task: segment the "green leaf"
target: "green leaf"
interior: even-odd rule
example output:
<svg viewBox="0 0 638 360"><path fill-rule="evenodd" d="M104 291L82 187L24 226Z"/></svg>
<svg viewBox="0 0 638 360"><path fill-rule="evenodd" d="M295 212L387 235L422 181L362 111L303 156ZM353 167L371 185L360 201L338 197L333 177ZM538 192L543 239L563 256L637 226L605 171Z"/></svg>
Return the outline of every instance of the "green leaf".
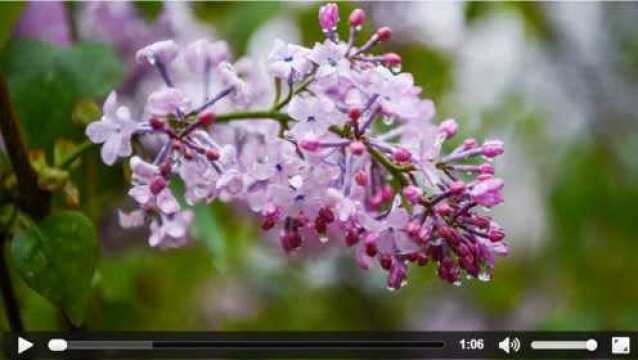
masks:
<svg viewBox="0 0 638 360"><path fill-rule="evenodd" d="M193 207L195 217L192 232L193 237L200 240L206 245L214 259L214 266L219 271L224 271L227 267L227 245L230 241L226 229L222 228L218 220L221 216L221 211L219 206L200 204Z"/></svg>
<svg viewBox="0 0 638 360"><path fill-rule="evenodd" d="M96 229L91 221L81 213L73 211L62 211L51 215L36 224L32 224L26 229L15 236L11 244L11 251L17 271L31 288L46 298L52 303L61 308L74 324L78 325L82 323L86 310L98 253Z"/></svg>
<svg viewBox="0 0 638 360"><path fill-rule="evenodd" d="M11 41L7 47L0 62L0 67L7 77L13 103L19 118L22 123L30 147L44 147L49 153L56 138L80 139L84 137L82 129L73 125L72 114L74 107L79 99L104 98L122 79L123 69L113 50L104 44L80 43L71 48L59 48L46 43L28 40Z"/></svg>
<svg viewBox="0 0 638 360"><path fill-rule="evenodd" d="M20 2L7 2L0 4L0 51L3 49L12 33L15 24L19 18L25 4L26 3Z"/></svg>

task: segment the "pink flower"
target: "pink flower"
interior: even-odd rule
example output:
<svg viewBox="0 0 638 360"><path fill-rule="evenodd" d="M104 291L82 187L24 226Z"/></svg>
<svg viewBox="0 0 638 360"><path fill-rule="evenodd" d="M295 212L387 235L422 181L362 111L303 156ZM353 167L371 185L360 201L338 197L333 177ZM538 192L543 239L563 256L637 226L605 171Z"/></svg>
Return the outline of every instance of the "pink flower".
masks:
<svg viewBox="0 0 638 360"><path fill-rule="evenodd" d="M101 154L102 160L108 165L113 165L118 157L125 157L130 156L132 152L131 145L131 138L135 132L139 129L139 123L132 120L129 109L123 106L117 106L117 95L113 90L103 105L103 117L98 121L92 122L86 129L86 134L92 142L97 144L102 143Z"/></svg>

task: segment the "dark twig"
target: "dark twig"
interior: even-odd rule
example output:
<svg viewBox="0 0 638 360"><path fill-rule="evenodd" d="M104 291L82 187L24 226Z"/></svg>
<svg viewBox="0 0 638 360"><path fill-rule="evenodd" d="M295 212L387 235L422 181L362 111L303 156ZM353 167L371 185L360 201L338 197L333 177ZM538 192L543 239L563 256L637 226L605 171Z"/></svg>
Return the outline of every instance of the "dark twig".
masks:
<svg viewBox="0 0 638 360"><path fill-rule="evenodd" d="M36 219L43 218L48 213L50 204L50 193L39 188L38 183L38 176L31 165L21 129L11 103L10 95L5 77L0 73L0 127L7 152L17 179L18 192L18 197L17 201L19 208Z"/></svg>
<svg viewBox="0 0 638 360"><path fill-rule="evenodd" d="M11 331L16 332L23 332L24 328L19 308L12 281L10 276L5 254L5 246L6 234L2 233L0 236L0 284L6 317L9 323Z"/></svg>

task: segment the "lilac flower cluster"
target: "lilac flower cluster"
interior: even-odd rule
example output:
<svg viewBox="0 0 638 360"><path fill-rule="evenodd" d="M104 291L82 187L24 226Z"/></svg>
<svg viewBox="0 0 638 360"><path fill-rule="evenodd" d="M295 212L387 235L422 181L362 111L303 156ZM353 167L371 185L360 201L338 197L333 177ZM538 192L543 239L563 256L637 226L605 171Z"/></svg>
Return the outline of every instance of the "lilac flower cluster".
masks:
<svg viewBox="0 0 638 360"><path fill-rule="evenodd" d="M216 200L244 203L260 216L263 230L278 231L281 247L289 254L309 242L340 242L354 249L359 266L367 270L376 263L388 273L387 288L396 290L406 284L408 265L437 264L439 278L457 285L465 276L488 280L497 255L506 255L508 250L503 229L480 209L488 209L502 202L503 181L495 176L491 160L503 153L503 143L494 139L481 143L469 137L446 154L443 149L459 130L456 121L450 119L433 126L434 104L420 97L421 89L415 85L411 74L400 72L401 56L391 53L376 55L370 51L391 38L392 30L383 26L359 46L357 40L365 19L364 10L356 9L348 16L348 38L341 40L338 33L339 15L337 4L327 4L319 9L319 23L327 39L309 48L277 40L267 62L268 74L260 74L255 63L245 58L232 63L227 44L199 39L182 50L171 40L157 42L136 52L140 63L156 68L165 85L149 94L141 120L134 120L127 108L118 104L115 92L105 101L103 118L89 125L86 132L91 141L102 144L103 161L111 166L120 157L132 156L131 139L150 137L161 139L161 147L153 156L135 155L130 159L132 187L128 193L140 207L129 213L120 213L120 222L126 227L150 224L150 246L179 247L187 241L192 212L180 206L169 184L180 180L184 185L184 201L189 205Z"/></svg>

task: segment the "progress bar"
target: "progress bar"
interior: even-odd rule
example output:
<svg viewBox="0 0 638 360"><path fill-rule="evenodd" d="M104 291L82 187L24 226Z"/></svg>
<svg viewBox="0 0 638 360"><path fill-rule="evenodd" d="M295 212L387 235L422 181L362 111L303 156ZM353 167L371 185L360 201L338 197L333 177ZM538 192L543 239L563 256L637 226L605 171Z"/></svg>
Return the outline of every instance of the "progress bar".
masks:
<svg viewBox="0 0 638 360"><path fill-rule="evenodd" d="M155 350L166 349L177 350L182 349L186 350L193 349L257 349L293 349L297 348L312 349L326 348L337 349L390 349L394 348L405 349L409 348L430 349L443 349L446 345L444 341L395 340L264 340L210 340L188 341L183 340L173 341L124 341L68 340L56 338L48 341L48 349L53 352L60 352L76 350Z"/></svg>

